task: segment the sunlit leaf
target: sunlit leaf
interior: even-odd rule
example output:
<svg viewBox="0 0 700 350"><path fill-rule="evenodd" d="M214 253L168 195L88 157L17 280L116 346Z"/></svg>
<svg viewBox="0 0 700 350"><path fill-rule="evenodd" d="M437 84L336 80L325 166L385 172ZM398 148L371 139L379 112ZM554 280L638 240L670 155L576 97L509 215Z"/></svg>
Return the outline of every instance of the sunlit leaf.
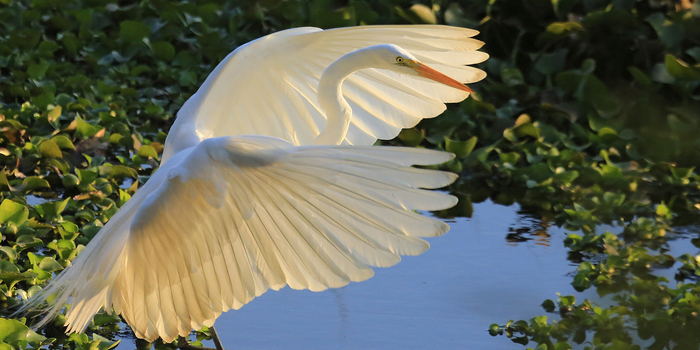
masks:
<svg viewBox="0 0 700 350"><path fill-rule="evenodd" d="M39 145L39 150L42 156L48 158L61 158L63 157L59 147L53 140L46 140Z"/></svg>
<svg viewBox="0 0 700 350"><path fill-rule="evenodd" d="M0 223L11 223L15 225L20 225L28 219L29 213L28 209L24 206L8 199L4 199L0 205Z"/></svg>
<svg viewBox="0 0 700 350"><path fill-rule="evenodd" d="M72 142L69 138L63 135L56 135L49 141L52 141L61 149L75 150L75 147Z"/></svg>
<svg viewBox="0 0 700 350"><path fill-rule="evenodd" d="M448 152L454 153L457 158L464 158L470 155L476 144L478 139L475 135L466 141L455 141L445 137L445 150Z"/></svg>
<svg viewBox="0 0 700 350"><path fill-rule="evenodd" d="M135 169L121 165L116 165L111 168L109 176L113 178L131 177L136 178L138 174Z"/></svg>
<svg viewBox="0 0 700 350"><path fill-rule="evenodd" d="M41 269L47 272L51 272L63 269L63 266L59 264L56 260L51 257L44 257L38 265Z"/></svg>

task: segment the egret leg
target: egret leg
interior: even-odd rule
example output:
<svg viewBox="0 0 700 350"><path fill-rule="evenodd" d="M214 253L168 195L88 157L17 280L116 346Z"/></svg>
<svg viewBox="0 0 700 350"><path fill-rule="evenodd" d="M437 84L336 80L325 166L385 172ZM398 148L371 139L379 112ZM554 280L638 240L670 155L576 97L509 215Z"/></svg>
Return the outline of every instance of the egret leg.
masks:
<svg viewBox="0 0 700 350"><path fill-rule="evenodd" d="M224 350L220 340L216 331L213 327L210 327L210 333L215 344L216 348L203 347L197 346L190 344L186 337L179 336L178 339L177 347L182 350Z"/></svg>
<svg viewBox="0 0 700 350"><path fill-rule="evenodd" d="M210 328L210 332L215 345L217 350L224 350L224 349L218 336L218 334L215 329L213 325Z"/></svg>

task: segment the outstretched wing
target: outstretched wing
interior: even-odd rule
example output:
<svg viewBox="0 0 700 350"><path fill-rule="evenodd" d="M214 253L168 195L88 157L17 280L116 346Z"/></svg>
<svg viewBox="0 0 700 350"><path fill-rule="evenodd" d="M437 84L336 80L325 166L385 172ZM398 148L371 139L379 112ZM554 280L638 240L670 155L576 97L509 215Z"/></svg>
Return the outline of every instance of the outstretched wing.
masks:
<svg viewBox="0 0 700 350"><path fill-rule="evenodd" d="M477 31L455 27L431 25L414 25L410 26L367 26L326 30L315 28L299 28L282 31L256 40L238 48L216 67L197 92L184 104L170 133L178 136L169 138L170 147L165 147L173 154L190 145L178 147L177 142L187 142L189 134L204 138L239 135L261 135L277 137L296 145L309 145L325 124L326 117L317 100L317 87L322 73L333 61L354 50L380 44L395 44L408 51L421 61L463 83L471 83L483 79L486 74L480 70L466 65L478 63L487 59L488 55L477 51L484 43L471 38ZM418 77L403 76L386 70L368 69L355 74L343 83L343 93L353 111L352 121L345 142L353 145L371 145L378 139L390 139L396 136L402 128L412 127L422 119L434 117L445 110L444 102L459 102L467 97L468 93Z"/></svg>
<svg viewBox="0 0 700 350"><path fill-rule="evenodd" d="M167 178L140 206L132 224L124 265L115 283L112 304L124 317L138 337L152 340L160 336L167 342L204 325L210 326L222 311L242 306L271 288L277 290L287 285L295 289L322 290L369 278L374 274L370 266L390 267L400 261L400 255L417 255L427 250L430 244L419 238L441 235L450 227L439 220L418 214L412 210L438 210L453 206L457 199L443 193L424 190L420 188L440 188L453 182L457 176L451 173L409 167L415 164L427 165L445 162L453 157L450 153L411 148L322 146L295 147L282 140L263 137L222 137L203 141L179 165L168 172Z"/></svg>

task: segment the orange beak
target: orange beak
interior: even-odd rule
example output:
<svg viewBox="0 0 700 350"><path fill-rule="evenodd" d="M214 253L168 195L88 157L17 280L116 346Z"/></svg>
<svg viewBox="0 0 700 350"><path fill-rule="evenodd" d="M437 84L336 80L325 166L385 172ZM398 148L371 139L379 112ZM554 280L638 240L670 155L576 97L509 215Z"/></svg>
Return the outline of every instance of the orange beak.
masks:
<svg viewBox="0 0 700 350"><path fill-rule="evenodd" d="M474 93L474 91L467 86L431 68L424 64L419 62L414 63L418 66L414 68L414 69L420 76L443 84L469 93Z"/></svg>

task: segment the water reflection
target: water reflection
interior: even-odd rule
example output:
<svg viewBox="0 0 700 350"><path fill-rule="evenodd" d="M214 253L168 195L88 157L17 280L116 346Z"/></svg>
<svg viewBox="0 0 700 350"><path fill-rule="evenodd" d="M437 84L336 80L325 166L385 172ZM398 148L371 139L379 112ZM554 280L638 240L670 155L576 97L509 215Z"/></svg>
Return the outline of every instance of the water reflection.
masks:
<svg viewBox="0 0 700 350"><path fill-rule="evenodd" d="M586 299L603 308L618 304L617 296L630 294L623 288L614 293L593 287L579 293L571 286L572 278L580 261L596 261L596 253L573 253L562 244L569 232L516 205L504 206L487 201L469 206L470 218L445 216L453 229L445 236L429 240L432 248L419 257L405 257L401 263L389 269L377 269L375 277L367 281L320 293L284 289L278 292L270 291L237 311L231 311L221 316L216 324L225 346L235 349L422 349L430 348L453 349L525 349L505 337L491 337L487 331L489 324L534 317L546 314L540 303L546 299L556 300L557 295L575 295L578 301ZM699 227L694 226L675 227L665 249L677 256L687 253L694 256L699 252L690 239L698 236ZM669 280L668 286L675 285L674 278L680 262L672 266L659 266L653 273ZM647 347L653 343L653 339L642 340L637 333L635 323L627 318L626 327L635 344ZM620 227L600 225L596 229L619 235L623 231ZM118 349L134 348L133 338L123 340ZM587 342L580 345L570 342L578 350L589 344L593 334L588 331ZM549 319L561 319L559 313L548 313ZM205 341L205 347L214 345Z"/></svg>
<svg viewBox="0 0 700 350"><path fill-rule="evenodd" d="M508 245L514 246L520 243L532 241L537 245L546 246L550 246L550 235L547 231L551 224L536 215L520 210L518 213L518 218L512 227L510 227L506 237L506 241Z"/></svg>
<svg viewBox="0 0 700 350"><path fill-rule="evenodd" d="M430 239L431 249L419 257L405 257L402 262L392 268L376 270L375 277L362 283L354 283L340 289L317 293L284 289L278 292L270 291L237 311L231 311L221 316L216 324L225 346L236 349L420 349L432 348L455 349L523 349L522 345L516 344L505 338L493 338L487 332L489 324L515 318L528 319L543 313L540 303L543 299L574 293L569 275L575 268L567 260L567 251L561 243L565 236L563 230L543 223L534 216L520 211L518 205L504 206L486 202L473 205L473 217L449 219L452 230L442 237ZM124 340L119 349L133 348L133 341Z"/></svg>
<svg viewBox="0 0 700 350"><path fill-rule="evenodd" d="M49 199L39 196L30 194L25 196L28 205L35 206L40 205L49 201Z"/></svg>

